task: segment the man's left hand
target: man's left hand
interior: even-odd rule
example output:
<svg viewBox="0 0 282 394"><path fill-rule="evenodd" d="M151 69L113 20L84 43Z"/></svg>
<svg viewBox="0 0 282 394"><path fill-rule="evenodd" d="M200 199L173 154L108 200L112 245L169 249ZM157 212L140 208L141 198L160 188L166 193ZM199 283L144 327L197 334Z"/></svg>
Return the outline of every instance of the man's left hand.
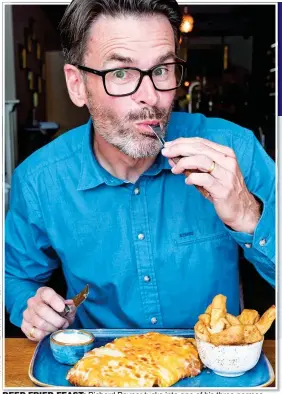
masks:
<svg viewBox="0 0 282 394"><path fill-rule="evenodd" d="M193 173L188 176L185 181L187 185L196 185L204 187L209 193L209 200L213 203L218 215L225 224L234 230L252 234L255 229L260 217L260 204L248 190L238 164L234 151L230 148L213 142L208 140L196 137L197 138L179 138L165 144L162 154L168 158L174 174L180 174L187 170L199 169L200 173ZM179 156L183 157L175 164L171 159Z"/></svg>

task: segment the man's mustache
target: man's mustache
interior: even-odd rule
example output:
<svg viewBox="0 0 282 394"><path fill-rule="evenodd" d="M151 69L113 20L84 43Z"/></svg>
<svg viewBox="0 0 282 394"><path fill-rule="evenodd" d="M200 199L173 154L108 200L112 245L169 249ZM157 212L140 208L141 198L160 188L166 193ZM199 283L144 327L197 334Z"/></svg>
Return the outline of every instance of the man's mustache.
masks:
<svg viewBox="0 0 282 394"><path fill-rule="evenodd" d="M169 115L169 111L167 110L155 107L151 107L153 108L145 108L141 111L137 112L130 112L126 117L125 121L137 121L156 120L162 120L167 119L168 115Z"/></svg>

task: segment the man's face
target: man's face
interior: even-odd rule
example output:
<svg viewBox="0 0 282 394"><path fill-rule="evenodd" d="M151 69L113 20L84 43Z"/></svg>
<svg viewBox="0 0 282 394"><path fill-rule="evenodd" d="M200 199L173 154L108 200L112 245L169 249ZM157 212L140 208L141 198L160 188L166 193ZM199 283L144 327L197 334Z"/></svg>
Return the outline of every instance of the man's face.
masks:
<svg viewBox="0 0 282 394"><path fill-rule="evenodd" d="M127 155L134 158L141 158L155 156L160 150L160 144L147 124L162 123L167 122L171 111L175 94L175 90L166 92L156 91L149 77L145 76L137 92L125 97L112 97L105 92L102 77L88 73L85 80L87 95L87 105L95 125L95 132L99 133L103 138ZM87 50L84 61L84 65L91 68L102 70L123 67L135 67L146 70L161 63L174 62L173 55L175 51L175 42L173 30L167 18L158 15L137 17L131 16L110 17L102 15L96 20L91 29L89 37Z"/></svg>

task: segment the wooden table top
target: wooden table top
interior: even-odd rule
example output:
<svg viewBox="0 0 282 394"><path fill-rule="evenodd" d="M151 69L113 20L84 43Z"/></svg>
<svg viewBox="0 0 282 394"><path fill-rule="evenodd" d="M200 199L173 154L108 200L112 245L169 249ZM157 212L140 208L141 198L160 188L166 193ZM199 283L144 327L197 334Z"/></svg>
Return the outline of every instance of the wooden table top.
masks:
<svg viewBox="0 0 282 394"><path fill-rule="evenodd" d="M29 364L34 352L37 343L31 341L27 339L19 338L7 338L5 341L5 350L4 348L5 356L5 371L4 386L5 388L14 387L32 387L36 386L29 380L28 373ZM275 371L275 340L265 340L263 348L266 355ZM275 382L270 386L275 387Z"/></svg>

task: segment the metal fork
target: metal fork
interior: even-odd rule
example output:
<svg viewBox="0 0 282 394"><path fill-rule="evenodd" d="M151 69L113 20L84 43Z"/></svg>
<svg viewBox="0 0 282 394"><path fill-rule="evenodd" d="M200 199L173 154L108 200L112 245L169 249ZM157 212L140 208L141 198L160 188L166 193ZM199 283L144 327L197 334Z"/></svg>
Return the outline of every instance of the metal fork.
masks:
<svg viewBox="0 0 282 394"><path fill-rule="evenodd" d="M150 126L152 130L161 143L162 147L164 147L165 141L163 137L162 136L162 131L163 131L160 125L156 125L154 126ZM208 198L209 197L209 193L206 189L201 186L195 186L201 193L205 198ZM187 177L192 173L199 173L202 171L196 170L188 170L188 169L184 171L184 175ZM181 156L170 159L176 164L178 163L178 161L182 158Z"/></svg>

